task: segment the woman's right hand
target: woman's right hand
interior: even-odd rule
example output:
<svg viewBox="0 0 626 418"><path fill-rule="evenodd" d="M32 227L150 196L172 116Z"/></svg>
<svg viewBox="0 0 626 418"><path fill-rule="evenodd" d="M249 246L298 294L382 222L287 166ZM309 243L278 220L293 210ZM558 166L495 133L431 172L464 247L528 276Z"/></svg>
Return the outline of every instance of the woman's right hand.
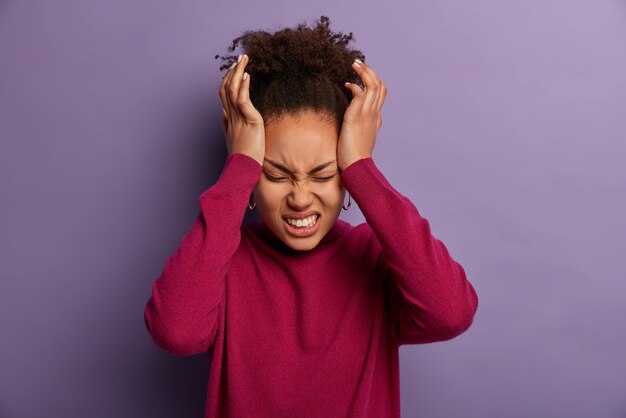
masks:
<svg viewBox="0 0 626 418"><path fill-rule="evenodd" d="M246 72L246 80L243 79L244 70L249 58L246 54L240 56L240 61L231 66L223 78L219 92L223 108L222 128L226 138L228 154L237 153L245 154L253 158L262 165L265 152L265 135L264 122L261 115L249 99L250 76Z"/></svg>

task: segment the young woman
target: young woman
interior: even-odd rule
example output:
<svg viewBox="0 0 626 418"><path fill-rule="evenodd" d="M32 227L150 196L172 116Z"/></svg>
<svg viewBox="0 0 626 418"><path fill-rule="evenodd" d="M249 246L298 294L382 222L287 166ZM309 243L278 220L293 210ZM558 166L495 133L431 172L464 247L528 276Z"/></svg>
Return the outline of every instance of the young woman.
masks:
<svg viewBox="0 0 626 418"><path fill-rule="evenodd" d="M264 31L248 32L233 41L230 51L241 41L246 53L222 58L232 62L222 81L219 93L223 107L223 127L229 155L218 181L199 196L200 213L152 287L152 295L145 308L146 326L158 346L176 355L208 354L211 358L206 417L400 417L399 345L445 341L461 334L471 325L478 303L477 295L462 266L451 257L443 243L432 235L428 222L410 201L391 186L371 158L381 121L381 110L387 89L360 52L347 47L353 36L329 31L329 19L323 16L312 29L303 24L271 34ZM337 218L342 209L348 210L354 198L367 222L354 226ZM262 220L241 225L247 208L258 210Z"/></svg>

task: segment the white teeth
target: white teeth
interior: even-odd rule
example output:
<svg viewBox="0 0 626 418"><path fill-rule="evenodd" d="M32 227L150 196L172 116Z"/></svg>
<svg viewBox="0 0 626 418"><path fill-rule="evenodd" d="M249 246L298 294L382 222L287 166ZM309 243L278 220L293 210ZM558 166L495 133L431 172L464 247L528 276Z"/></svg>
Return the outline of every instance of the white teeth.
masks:
<svg viewBox="0 0 626 418"><path fill-rule="evenodd" d="M308 217L303 219L294 219L288 218L287 221L289 224L298 227L308 227L315 223L317 220L318 216L316 215L312 215Z"/></svg>

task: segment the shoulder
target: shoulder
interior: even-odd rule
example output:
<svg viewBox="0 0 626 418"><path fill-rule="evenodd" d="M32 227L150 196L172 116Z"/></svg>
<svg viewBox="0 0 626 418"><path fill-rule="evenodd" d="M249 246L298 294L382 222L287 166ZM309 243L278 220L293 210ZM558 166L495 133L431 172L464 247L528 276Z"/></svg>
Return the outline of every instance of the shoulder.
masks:
<svg viewBox="0 0 626 418"><path fill-rule="evenodd" d="M344 236L344 246L348 247L357 252L364 254L368 254L371 256L377 256L381 251L381 246L374 232L371 227L366 221L356 225L352 225L339 219L337 222L342 222L349 225Z"/></svg>

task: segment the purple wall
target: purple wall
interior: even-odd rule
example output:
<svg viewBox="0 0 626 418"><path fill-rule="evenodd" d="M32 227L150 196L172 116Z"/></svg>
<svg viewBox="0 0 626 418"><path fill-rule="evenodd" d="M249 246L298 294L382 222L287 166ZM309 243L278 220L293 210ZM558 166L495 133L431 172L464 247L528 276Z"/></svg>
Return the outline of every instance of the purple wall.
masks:
<svg viewBox="0 0 626 418"><path fill-rule="evenodd" d="M143 311L151 286L198 212L197 196L217 179L226 150L220 128L219 63L216 59L242 30L287 26L329 15L332 29L355 32L356 44L389 88L374 159L392 184L415 204L466 271L481 300L473 327L452 341L400 348L403 417L453 418L626 417L626 271L623 254L626 244L626 168L626 2L554 0L391 2L383 6L379 1L263 2L158 1L0 0L0 417L202 417L209 364L207 356L175 357L155 347L144 326ZM364 218L353 208L343 219L360 223Z"/></svg>

